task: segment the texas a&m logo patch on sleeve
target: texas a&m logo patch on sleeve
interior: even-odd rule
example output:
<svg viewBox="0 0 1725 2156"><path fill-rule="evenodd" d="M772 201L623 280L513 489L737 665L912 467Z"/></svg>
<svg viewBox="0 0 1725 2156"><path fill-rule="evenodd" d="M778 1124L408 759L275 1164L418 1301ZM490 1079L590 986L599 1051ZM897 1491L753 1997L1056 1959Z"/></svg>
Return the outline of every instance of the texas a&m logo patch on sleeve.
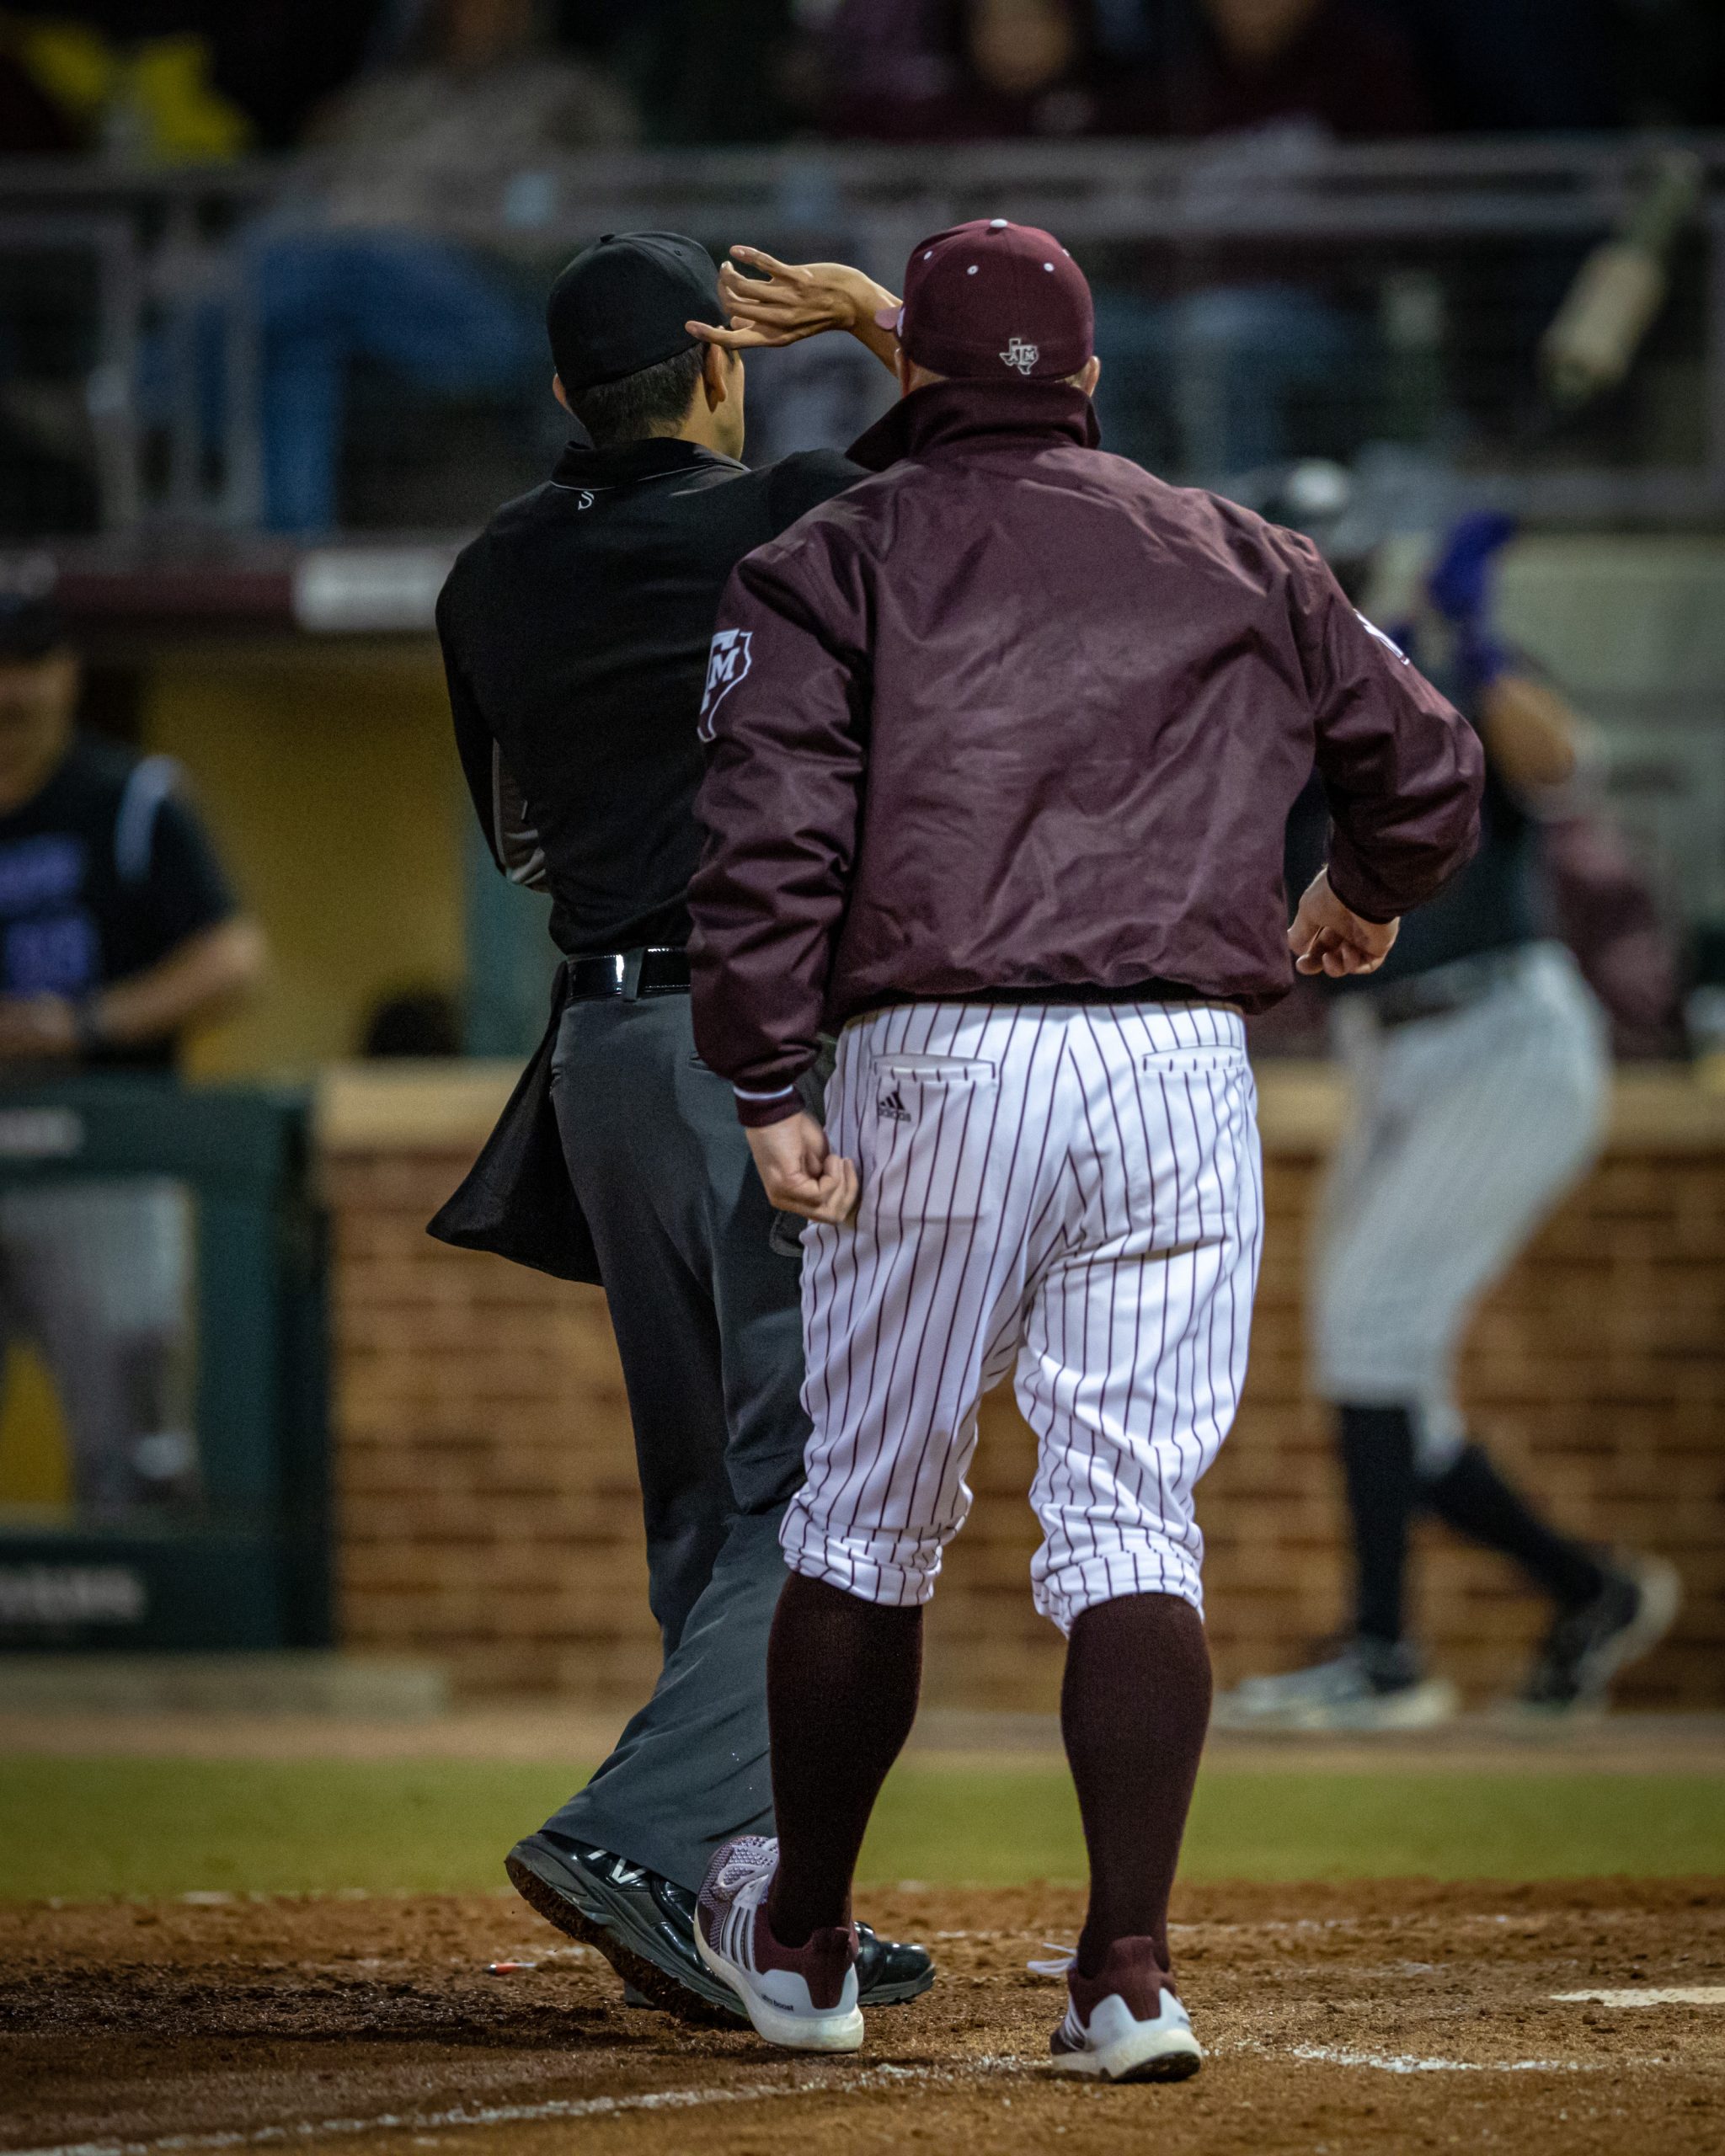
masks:
<svg viewBox="0 0 1725 2156"><path fill-rule="evenodd" d="M712 638L704 694L699 718L698 732L701 739L709 742L714 739L713 723L717 708L726 695L748 674L751 664L751 631L734 629L719 629Z"/></svg>

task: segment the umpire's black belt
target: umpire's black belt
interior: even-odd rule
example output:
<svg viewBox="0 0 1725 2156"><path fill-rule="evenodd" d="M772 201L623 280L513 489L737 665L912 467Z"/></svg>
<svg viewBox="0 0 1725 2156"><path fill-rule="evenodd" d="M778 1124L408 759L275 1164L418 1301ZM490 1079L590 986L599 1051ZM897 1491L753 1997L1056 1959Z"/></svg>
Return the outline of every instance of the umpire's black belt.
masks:
<svg viewBox="0 0 1725 2156"><path fill-rule="evenodd" d="M649 996L687 991L691 985L691 969L686 951L675 947L651 947L565 961L569 1000L579 1001L611 998L632 1001Z"/></svg>

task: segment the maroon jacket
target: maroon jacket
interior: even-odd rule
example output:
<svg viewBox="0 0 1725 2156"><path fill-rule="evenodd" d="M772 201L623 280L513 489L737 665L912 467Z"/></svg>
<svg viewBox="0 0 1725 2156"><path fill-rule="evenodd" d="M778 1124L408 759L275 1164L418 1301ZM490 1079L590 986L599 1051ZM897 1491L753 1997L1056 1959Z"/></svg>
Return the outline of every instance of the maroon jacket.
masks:
<svg viewBox="0 0 1725 2156"><path fill-rule="evenodd" d="M1154 984L1261 1010L1291 986L1282 870L1284 825L1316 759L1332 803L1331 877L1338 896L1363 915L1386 921L1432 896L1476 846L1483 759L1475 734L1382 636L1359 617L1309 542L1206 493L1172 488L1131 463L1099 452L1090 403L1073 387L1019 382L937 383L905 398L851 453L874 473L740 563L722 603L701 727L712 750L697 809L708 839L692 890L694 1028L702 1057L738 1087L745 1121L772 1121L798 1105L787 1089L815 1059L818 1033L889 1001Z"/></svg>

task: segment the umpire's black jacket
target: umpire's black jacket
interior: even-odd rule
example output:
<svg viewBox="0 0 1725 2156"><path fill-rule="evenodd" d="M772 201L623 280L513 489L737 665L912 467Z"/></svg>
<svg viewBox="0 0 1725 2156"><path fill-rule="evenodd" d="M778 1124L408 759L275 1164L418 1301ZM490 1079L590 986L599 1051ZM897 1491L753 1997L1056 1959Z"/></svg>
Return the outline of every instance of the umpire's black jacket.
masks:
<svg viewBox="0 0 1725 2156"><path fill-rule="evenodd" d="M505 506L457 558L439 599L437 618L462 771L499 870L552 896L551 936L569 958L687 943L687 890L701 849L692 804L704 771L697 727L718 600L737 562L862 475L836 452L802 453L759 471L681 439L654 438L601 451L571 443L547 483ZM564 995L561 967L547 1033L473 1173L431 1225L441 1240L491 1250L565 1278L598 1280L591 1241L569 1185L549 1102L550 1063Z"/></svg>

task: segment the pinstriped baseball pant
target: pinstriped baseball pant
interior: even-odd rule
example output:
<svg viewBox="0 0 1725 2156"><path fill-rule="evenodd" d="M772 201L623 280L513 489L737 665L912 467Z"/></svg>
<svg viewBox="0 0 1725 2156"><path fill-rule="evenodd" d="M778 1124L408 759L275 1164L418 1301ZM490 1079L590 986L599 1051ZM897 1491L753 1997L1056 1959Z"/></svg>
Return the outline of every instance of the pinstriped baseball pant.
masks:
<svg viewBox="0 0 1725 2156"><path fill-rule="evenodd" d="M920 1003L859 1018L844 1032L827 1108L834 1145L859 1165L862 1198L852 1225L813 1227L805 1237L803 1293L810 1436L805 1486L788 1507L781 1537L790 1567L874 1603L904 1605L929 1599L946 1545L967 1516L980 1396L1016 1367L1017 1400L1039 1443L1032 1499L1045 1538L1031 1566L1036 1606L1065 1631L1086 1607L1128 1594L1164 1592L1203 1607L1194 1491L1231 1425L1243 1377L1261 1236L1261 1169L1253 1087L1239 1017L1222 1009L1161 1005L1024 1006Z"/></svg>

